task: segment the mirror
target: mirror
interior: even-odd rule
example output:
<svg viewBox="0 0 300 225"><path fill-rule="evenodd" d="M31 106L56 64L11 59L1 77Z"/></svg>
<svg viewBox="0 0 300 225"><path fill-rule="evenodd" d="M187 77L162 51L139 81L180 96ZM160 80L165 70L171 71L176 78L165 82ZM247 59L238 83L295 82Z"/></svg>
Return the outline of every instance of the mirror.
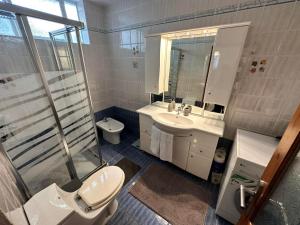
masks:
<svg viewBox="0 0 300 225"><path fill-rule="evenodd" d="M203 101L205 87L208 71L212 50L213 45L215 37L214 35L210 36L198 37L192 38L188 38L176 39L172 40L171 48L170 67L168 83L168 90L164 92L164 100L170 103L171 99L175 99L179 102L184 102L188 104L194 105L201 106Z"/></svg>
<svg viewBox="0 0 300 225"><path fill-rule="evenodd" d="M201 116L217 119L224 119L226 108L229 102L239 63L248 30L250 23L246 22L244 23L223 25L219 26L177 31L146 36L145 69L145 87L146 93L151 93L151 103L158 101L165 102L166 106L173 99L178 103L183 103L194 106L192 112Z"/></svg>

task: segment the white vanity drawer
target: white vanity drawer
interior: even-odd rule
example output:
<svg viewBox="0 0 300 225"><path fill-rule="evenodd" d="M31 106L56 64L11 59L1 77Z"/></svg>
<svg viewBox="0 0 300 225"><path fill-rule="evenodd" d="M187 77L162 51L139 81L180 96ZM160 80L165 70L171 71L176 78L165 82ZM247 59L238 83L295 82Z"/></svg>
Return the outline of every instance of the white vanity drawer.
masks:
<svg viewBox="0 0 300 225"><path fill-rule="evenodd" d="M191 152L190 153L188 159L187 167L187 171L203 179L207 180L208 178L212 162L212 159L200 156L201 155Z"/></svg>
<svg viewBox="0 0 300 225"><path fill-rule="evenodd" d="M219 137L215 135L210 134L203 132L193 132L193 138L192 136L193 144L198 145L209 147L215 148L217 144Z"/></svg>
<svg viewBox="0 0 300 225"><path fill-rule="evenodd" d="M140 132L145 132L149 135L151 136L152 124L153 126L154 122L151 117L145 115L141 115L140 113L139 118L140 128Z"/></svg>
<svg viewBox="0 0 300 225"><path fill-rule="evenodd" d="M199 154L200 156L209 158L210 159L214 157L215 152L215 148L207 147L199 145L198 146L191 147L190 150L191 153ZM192 146L192 144L190 145Z"/></svg>
<svg viewBox="0 0 300 225"><path fill-rule="evenodd" d="M202 157L206 157L210 159L213 158L218 141L218 136L207 134L203 132L194 132L192 137L191 138L191 144L190 151L197 154L201 155Z"/></svg>

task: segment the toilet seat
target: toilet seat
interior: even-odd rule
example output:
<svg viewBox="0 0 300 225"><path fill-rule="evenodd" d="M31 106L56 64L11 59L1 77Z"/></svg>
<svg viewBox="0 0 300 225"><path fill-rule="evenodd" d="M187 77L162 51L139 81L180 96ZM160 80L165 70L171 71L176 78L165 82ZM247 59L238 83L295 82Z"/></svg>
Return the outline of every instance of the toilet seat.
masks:
<svg viewBox="0 0 300 225"><path fill-rule="evenodd" d="M92 175L84 181L82 185L79 189L77 193L81 198L91 209L95 209L100 207L104 205L112 199L120 190L124 182L125 176L123 170L116 166L108 166L101 169Z"/></svg>

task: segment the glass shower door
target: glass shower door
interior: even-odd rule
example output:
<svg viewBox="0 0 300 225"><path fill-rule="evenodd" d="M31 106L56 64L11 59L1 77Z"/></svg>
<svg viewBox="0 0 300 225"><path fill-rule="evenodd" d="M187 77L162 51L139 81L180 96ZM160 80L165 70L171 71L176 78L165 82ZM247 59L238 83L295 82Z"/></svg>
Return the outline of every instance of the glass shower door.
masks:
<svg viewBox="0 0 300 225"><path fill-rule="evenodd" d="M43 62L43 66L53 102L58 115L60 124L67 143L68 149L78 177L80 179L86 176L101 165L98 151L97 136L93 121L92 112L89 103L88 90L85 81L81 65L77 39L73 40L76 37L74 28L70 27L57 30L48 30L49 34L46 40L35 40L38 50L40 56L44 56L44 52L50 53L51 63L47 60ZM46 27L55 27L46 25L54 22L44 21ZM30 28L35 24L29 19Z"/></svg>
<svg viewBox="0 0 300 225"><path fill-rule="evenodd" d="M300 205L300 153L298 148L298 153L293 162L289 166L284 176L261 211L258 214L254 221L253 225L263 225L267 224L278 225L300 225L300 217L299 213Z"/></svg>
<svg viewBox="0 0 300 225"><path fill-rule="evenodd" d="M4 34L0 35L0 135L0 141L11 160L13 165L21 176L32 195L50 184L56 182L60 187L71 181L68 164L68 159L62 141L43 83L24 40L14 16L6 13L0 17L13 26L13 33Z"/></svg>

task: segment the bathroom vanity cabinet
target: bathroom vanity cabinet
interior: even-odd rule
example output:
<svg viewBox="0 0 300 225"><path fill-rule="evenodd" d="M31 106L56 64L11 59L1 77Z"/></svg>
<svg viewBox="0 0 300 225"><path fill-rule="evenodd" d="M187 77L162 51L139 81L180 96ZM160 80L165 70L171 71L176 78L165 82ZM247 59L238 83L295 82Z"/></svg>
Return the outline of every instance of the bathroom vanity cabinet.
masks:
<svg viewBox="0 0 300 225"><path fill-rule="evenodd" d="M219 137L217 134L213 134L198 130L180 130L182 129L175 130L160 124L153 120L151 116L139 113L140 131L140 149L148 153L153 155L150 149L151 139L151 131L153 125L166 132L174 134L173 141L173 150L172 163L180 168L206 180L208 179L209 173L213 159L215 151Z"/></svg>

